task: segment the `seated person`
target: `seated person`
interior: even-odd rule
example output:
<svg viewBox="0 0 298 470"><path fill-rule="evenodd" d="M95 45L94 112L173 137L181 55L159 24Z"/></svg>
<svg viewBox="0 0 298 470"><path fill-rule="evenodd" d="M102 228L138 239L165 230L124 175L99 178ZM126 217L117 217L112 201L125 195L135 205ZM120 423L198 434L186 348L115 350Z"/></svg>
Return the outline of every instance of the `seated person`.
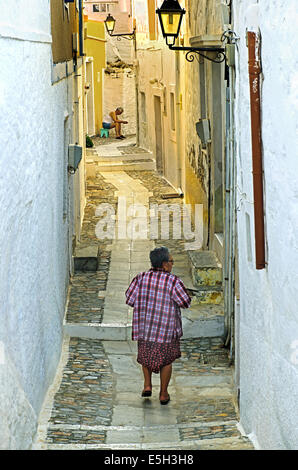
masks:
<svg viewBox="0 0 298 470"><path fill-rule="evenodd" d="M106 115L103 120L102 124L104 129L110 129L115 128L116 132L116 138L119 139L123 139L126 137L121 134L121 124L126 124L129 122L122 120L118 119L118 115L119 117L123 112L123 108L119 107L114 111L110 112L109 115Z"/></svg>

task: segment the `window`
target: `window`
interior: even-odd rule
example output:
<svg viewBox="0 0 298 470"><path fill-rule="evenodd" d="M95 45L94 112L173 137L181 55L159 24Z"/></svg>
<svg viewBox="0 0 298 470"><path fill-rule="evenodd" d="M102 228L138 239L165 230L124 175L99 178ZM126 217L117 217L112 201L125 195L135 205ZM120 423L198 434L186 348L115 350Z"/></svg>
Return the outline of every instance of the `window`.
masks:
<svg viewBox="0 0 298 470"><path fill-rule="evenodd" d="M93 7L93 12L104 13L109 12L110 10L110 5L106 3L101 3L99 4L94 4Z"/></svg>
<svg viewBox="0 0 298 470"><path fill-rule="evenodd" d="M170 101L171 119L171 130L174 131L175 131L175 94L171 92L170 95Z"/></svg>

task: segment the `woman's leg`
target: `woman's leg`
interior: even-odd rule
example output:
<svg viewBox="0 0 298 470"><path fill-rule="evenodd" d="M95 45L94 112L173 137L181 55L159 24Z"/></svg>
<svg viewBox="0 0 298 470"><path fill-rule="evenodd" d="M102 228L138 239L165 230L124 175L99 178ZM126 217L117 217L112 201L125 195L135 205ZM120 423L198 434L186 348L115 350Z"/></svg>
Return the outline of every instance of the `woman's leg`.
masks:
<svg viewBox="0 0 298 470"><path fill-rule="evenodd" d="M148 367L142 366L144 378L144 391L147 391L152 390L152 384L151 379L152 375L152 371L147 368Z"/></svg>
<svg viewBox="0 0 298 470"><path fill-rule="evenodd" d="M160 400L167 400L169 395L167 389L171 378L172 370L172 364L170 364L163 367L162 368L160 372Z"/></svg>
<svg viewBox="0 0 298 470"><path fill-rule="evenodd" d="M119 123L115 123L116 135L118 137L120 137L121 133L121 124Z"/></svg>

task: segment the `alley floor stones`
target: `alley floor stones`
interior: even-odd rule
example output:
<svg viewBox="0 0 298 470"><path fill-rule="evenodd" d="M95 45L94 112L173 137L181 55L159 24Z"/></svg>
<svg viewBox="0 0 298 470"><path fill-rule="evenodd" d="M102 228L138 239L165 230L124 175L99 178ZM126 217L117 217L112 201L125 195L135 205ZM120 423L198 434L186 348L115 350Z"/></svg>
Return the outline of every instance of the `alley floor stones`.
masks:
<svg viewBox="0 0 298 470"><path fill-rule="evenodd" d="M228 364L227 353L220 338L195 338L181 341L182 357L174 363L172 380L169 389L172 401L165 407L160 405L158 398L159 388L159 378L157 374L153 374L153 393L150 399L141 398L142 384L141 368L136 361L136 346L135 342L115 341L103 341L91 339L71 338L65 347L65 363L61 365L61 377L49 407L48 422L41 426L35 448L42 449L184 449L192 450L214 449L253 449L251 443L239 433L232 391L232 371Z"/></svg>
<svg viewBox="0 0 298 470"><path fill-rule="evenodd" d="M94 272L83 271L75 272L71 280L64 324L64 338L61 358L55 380L50 388L41 413L34 449L106 449L189 450L254 449L249 440L241 434L238 422L233 387L233 370L229 364L228 352L224 346L222 336L214 334L209 337L196 337L192 323L181 342L182 357L173 363L173 374L169 389L171 400L166 407L159 404L159 376L153 373L153 393L150 399L141 398L143 380L141 368L136 359L136 343L131 341L131 310L125 304L124 294L129 282L136 273L149 268L149 253L152 248L161 244L167 245L175 256L177 275L183 275L185 282L192 282L185 268L187 258L184 248L184 240L123 240L98 239L95 231L99 218L96 212L97 206L103 202L111 204L118 220L117 208L120 196L127 196L128 202L137 201L149 207L150 203L164 203L162 195L174 191L155 171L122 171L117 173L105 172L88 179L86 208L80 243L80 249L95 245L99 248L98 270ZM208 305L202 311L207 318ZM174 200L181 205L181 199ZM190 314L182 311L184 317Z"/></svg>

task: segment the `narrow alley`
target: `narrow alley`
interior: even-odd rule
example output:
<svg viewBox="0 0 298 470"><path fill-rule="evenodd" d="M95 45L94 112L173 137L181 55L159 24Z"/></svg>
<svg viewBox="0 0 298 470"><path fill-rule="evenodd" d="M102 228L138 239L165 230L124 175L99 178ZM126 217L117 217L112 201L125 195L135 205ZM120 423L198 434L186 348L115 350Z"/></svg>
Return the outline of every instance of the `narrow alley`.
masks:
<svg viewBox="0 0 298 470"><path fill-rule="evenodd" d="M113 139L104 146L105 153L115 166L120 164L124 154L129 150L128 170L110 171L100 154L103 147L97 146L95 151L89 151L89 162L93 176L87 179L87 203L80 245L76 252L76 271L71 281L64 325L64 340L62 356L56 378L48 394L40 419L35 449L236 449L254 449L249 440L240 434L235 398L233 394L233 372L229 364L228 352L220 335L223 320L222 299L213 303L198 303L183 313L184 335L181 346L182 357L174 363L173 374L169 389L171 401L165 408L158 401L159 376L154 373L152 398L140 398L143 382L141 366L136 362L136 342L131 341L132 309L125 304L125 291L134 275L149 268L149 251L156 245L167 245L175 261L173 272L182 278L188 287L193 287L192 279L183 240L148 240L134 239L98 240L96 236L96 225L100 218L96 216L97 206L107 201L117 208L120 197L146 204L166 202L161 196L173 193L173 189L153 170L142 170L143 160L139 158L140 154L146 156L147 164L151 157L133 144L134 140L130 138L121 146ZM170 220L170 235L173 229L173 219ZM181 205L179 197L173 201ZM205 332L205 336L200 337L200 332Z"/></svg>
<svg viewBox="0 0 298 470"><path fill-rule="evenodd" d="M0 47L3 52L0 91L0 450L49 450L52 457L58 450L98 450L99 459L118 454L189 455L197 458L195 464L223 455L219 452L195 452L228 450L230 459L259 458L259 450L298 450L298 316L297 312L298 258L298 161L297 157L298 87L297 63L298 21L297 0L20 0L16 2L0 1Z"/></svg>

